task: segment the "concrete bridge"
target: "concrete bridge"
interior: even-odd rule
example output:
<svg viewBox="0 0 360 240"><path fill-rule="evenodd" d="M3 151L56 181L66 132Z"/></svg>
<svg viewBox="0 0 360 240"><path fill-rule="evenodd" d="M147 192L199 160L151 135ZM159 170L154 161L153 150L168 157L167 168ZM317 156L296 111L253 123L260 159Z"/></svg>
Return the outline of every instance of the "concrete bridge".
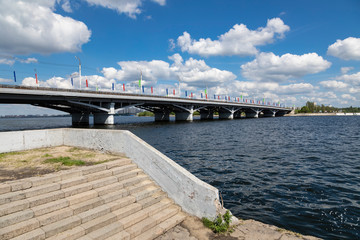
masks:
<svg viewBox="0 0 360 240"><path fill-rule="evenodd" d="M174 112L176 121L192 121L194 112L199 111L201 120L208 119L213 119L215 111L219 114L219 119L231 119L245 117L250 118L282 116L291 112L291 108L276 106L230 101L173 97L163 96L109 92L105 92L82 90L76 90L18 86L0 85L0 103L5 104L29 104L62 111L72 114L72 125L84 125L89 124L89 115L92 114L94 118L94 124L114 124L114 115L124 109L131 107L135 107L153 112L155 116L155 121L169 121L171 112Z"/></svg>

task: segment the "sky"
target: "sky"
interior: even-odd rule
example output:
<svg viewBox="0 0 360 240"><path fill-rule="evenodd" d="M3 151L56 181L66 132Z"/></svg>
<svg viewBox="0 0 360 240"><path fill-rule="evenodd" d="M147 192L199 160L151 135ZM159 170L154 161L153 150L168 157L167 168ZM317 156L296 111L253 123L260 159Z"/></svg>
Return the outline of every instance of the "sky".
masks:
<svg viewBox="0 0 360 240"><path fill-rule="evenodd" d="M308 101L337 107L360 106L360 0L271 0L64 0L0 0L0 84L80 89L79 58L81 62L81 89L108 91L123 92L140 92L138 84L140 77L145 94L151 94L166 95L166 88L170 95L185 97L185 92L199 98L207 92L209 98L229 96L280 103L290 106L301 107ZM60 112L27 105L16 106L1 104L0 115L27 114L54 114ZM16 83L14 79L14 70L16 74Z"/></svg>

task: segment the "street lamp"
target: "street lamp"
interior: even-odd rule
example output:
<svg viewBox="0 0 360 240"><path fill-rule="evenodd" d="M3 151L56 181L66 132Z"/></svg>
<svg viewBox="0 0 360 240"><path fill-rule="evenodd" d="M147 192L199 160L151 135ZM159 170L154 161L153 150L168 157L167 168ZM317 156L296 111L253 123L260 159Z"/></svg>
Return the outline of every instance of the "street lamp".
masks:
<svg viewBox="0 0 360 240"><path fill-rule="evenodd" d="M79 57L75 56L75 57L79 62L79 74L80 88L81 90L81 61Z"/></svg>

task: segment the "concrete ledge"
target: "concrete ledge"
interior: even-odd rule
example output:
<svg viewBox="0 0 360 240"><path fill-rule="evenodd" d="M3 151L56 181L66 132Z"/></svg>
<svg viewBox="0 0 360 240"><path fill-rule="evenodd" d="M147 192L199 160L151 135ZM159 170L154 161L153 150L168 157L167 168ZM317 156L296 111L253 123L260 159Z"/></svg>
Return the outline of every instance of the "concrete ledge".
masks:
<svg viewBox="0 0 360 240"><path fill-rule="evenodd" d="M0 152L20 151L38 148L64 145L80 147L103 151L118 153L124 153L158 184L185 212L198 217L203 217L214 218L219 210L219 197L217 189L197 178L189 172L157 150L130 132L129 131L115 130L85 129L47 129L45 130L17 131L13 132L0 132Z"/></svg>

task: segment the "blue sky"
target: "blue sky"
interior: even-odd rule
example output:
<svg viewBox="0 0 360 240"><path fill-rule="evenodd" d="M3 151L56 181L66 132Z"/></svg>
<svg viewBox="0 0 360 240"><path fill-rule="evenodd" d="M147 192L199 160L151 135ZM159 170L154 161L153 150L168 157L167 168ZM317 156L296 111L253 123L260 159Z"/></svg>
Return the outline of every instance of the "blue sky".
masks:
<svg viewBox="0 0 360 240"><path fill-rule="evenodd" d="M277 0L271 1L213 0L31 0L0 0L0 27L2 34L0 41L0 84L36 85L35 70L39 81L38 85L44 87L79 88L78 66L77 55L82 61L82 89L88 79L90 89L110 90L113 82L116 91L121 92L124 83L128 92L138 92L137 82L142 71L145 92L149 94L152 86L155 94L166 95L166 88L179 94L179 81L181 96L192 91L197 98L207 89L209 95L231 96L259 100L264 98L272 102L281 102L289 106L302 106L308 101L340 107L351 106L360 106L360 18L360 0L337 0L297 1ZM0 115L26 113L42 114L55 112L29 106L0 105ZM13 79L13 71L17 73L17 83ZM70 84L73 76L74 86Z"/></svg>

